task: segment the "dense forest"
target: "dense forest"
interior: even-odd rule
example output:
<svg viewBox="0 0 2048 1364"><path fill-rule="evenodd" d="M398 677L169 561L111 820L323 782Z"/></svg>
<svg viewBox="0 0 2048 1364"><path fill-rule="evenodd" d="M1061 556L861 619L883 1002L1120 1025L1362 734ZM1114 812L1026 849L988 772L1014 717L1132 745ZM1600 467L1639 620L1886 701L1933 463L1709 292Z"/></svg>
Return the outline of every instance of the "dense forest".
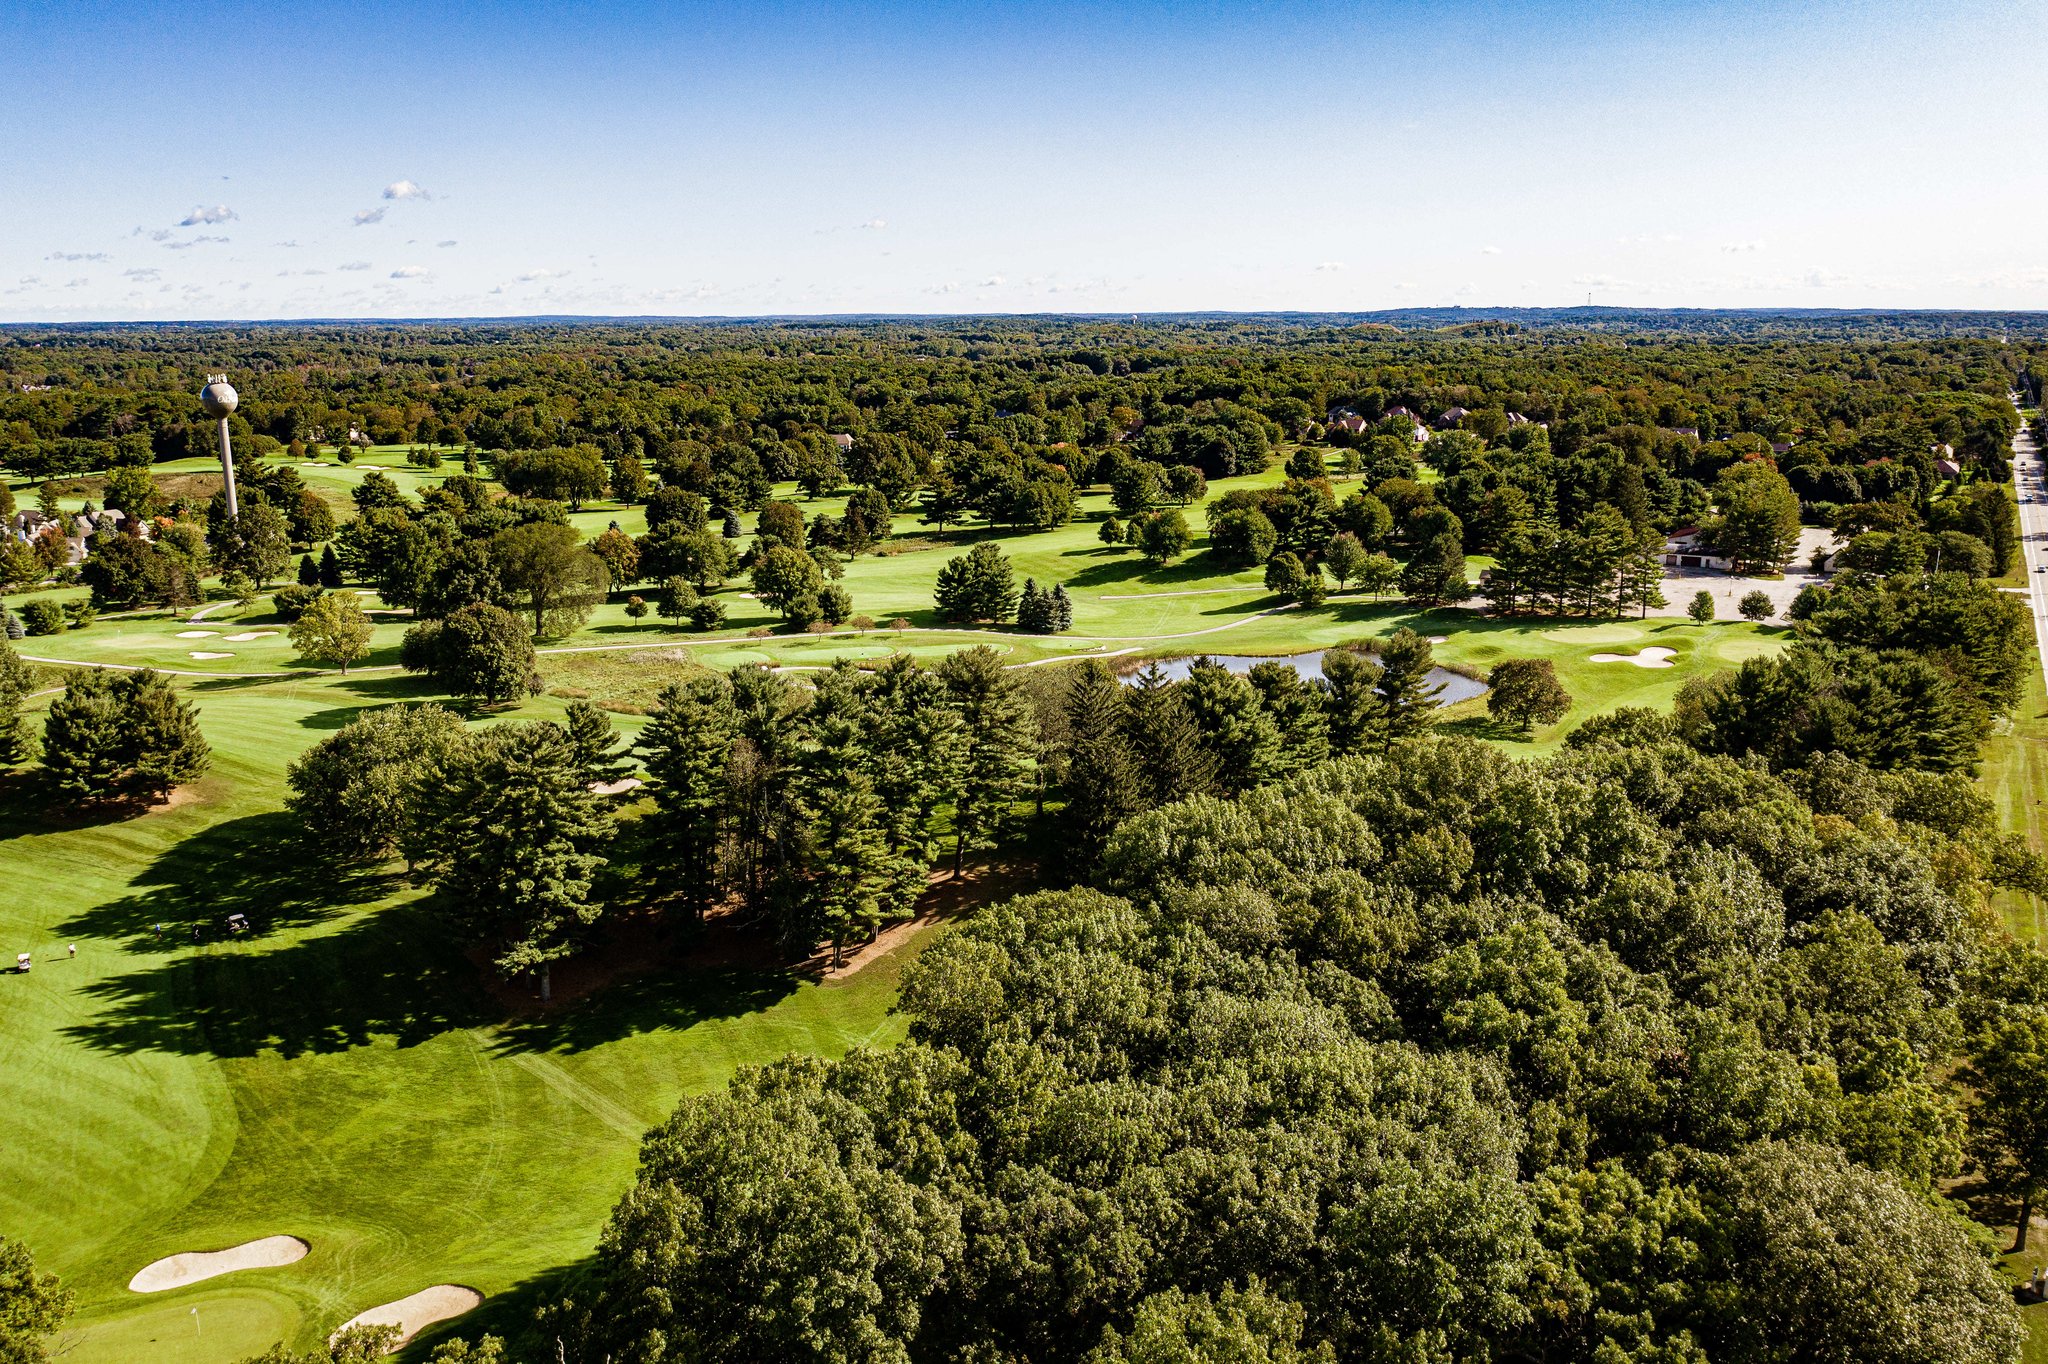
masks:
<svg viewBox="0 0 2048 1364"><path fill-rule="evenodd" d="M415 613L403 663L477 703L523 698L537 686L534 649L626 583L660 583L663 615L717 629L714 590L740 572L795 630L850 613L833 571L907 512L1006 533L1071 521L1076 490L1108 486L1128 544L1162 563L1189 547L1179 509L1218 479L1284 465L1284 478L1209 503L1209 549L1295 602L1317 601L1323 574L1504 614L1607 615L1649 608L1665 535L1695 525L1737 566L1776 572L1805 524L1837 532L1837 572L1792 604L1786 648L1686 683L1671 710L1598 715L1540 761L1436 730L1429 641L1410 631L1328 654L1314 682L1283 666L1119 677L1101 662L1012 671L986 648L790 677L760 666L676 680L629 751L598 707L474 729L441 705L380 707L311 745L288 776L307 847L346 865L402 861L447 924L507 975L546 972L614 908L743 915L792 951L841 950L903 917L935 871L981 854L1040 853L1037 892L980 910L907 969L903 1046L748 1070L648 1134L637 1181L525 1340L446 1344L435 1359L1018 1361L2014 1361L2022 1326L1958 1179L2025 1230L2048 1171L2048 959L2014 942L1986 908L1996 890L2048 891L2048 864L2001 826L1971 775L2037 662L2026 606L1991 583L2015 563L2011 392L2039 401L2048 347L1986 335L1982 317L1619 314L1575 317L1235 319L12 330L0 336L0 463L38 480L98 471L158 532L98 539L82 575L103 607L189 598L205 562L264 583L312 548L278 605L345 640L344 577ZM205 757L174 696L80 680L52 705L42 756L55 782L92 782L78 750L128 705L160 790ZM371 473L339 526L269 453L313 444L429 446L464 464L415 498ZM213 449L191 394L220 369L241 386L250 505L177 506L139 472ZM937 572L942 616L1059 630L1062 594L1016 589L995 538ZM579 538L568 508L603 496L647 506L647 534ZM0 738L21 756L20 683L0 667ZM846 508L807 518L772 487L790 479ZM61 571L10 549L16 583Z"/></svg>

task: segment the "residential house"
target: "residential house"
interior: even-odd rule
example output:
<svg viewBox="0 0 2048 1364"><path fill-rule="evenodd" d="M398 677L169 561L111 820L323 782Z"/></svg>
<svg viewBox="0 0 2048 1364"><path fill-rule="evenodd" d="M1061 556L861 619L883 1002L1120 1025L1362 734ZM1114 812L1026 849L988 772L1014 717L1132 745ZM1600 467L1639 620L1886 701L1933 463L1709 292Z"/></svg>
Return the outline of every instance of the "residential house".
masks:
<svg viewBox="0 0 2048 1364"><path fill-rule="evenodd" d="M1666 567L1711 570L1725 572L1731 568L1731 562L1702 541L1700 527L1694 526L1673 531L1668 537L1663 552L1662 561Z"/></svg>

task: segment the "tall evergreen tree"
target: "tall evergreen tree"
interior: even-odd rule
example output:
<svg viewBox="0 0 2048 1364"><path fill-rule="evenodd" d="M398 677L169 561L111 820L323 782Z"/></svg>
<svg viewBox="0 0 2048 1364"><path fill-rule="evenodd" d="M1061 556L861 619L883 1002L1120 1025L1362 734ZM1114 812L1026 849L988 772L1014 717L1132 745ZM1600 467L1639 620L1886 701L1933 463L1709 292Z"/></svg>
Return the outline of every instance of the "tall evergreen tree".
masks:
<svg viewBox="0 0 2048 1364"><path fill-rule="evenodd" d="M64 693L52 702L45 720L43 764L60 791L89 799L154 799L203 774L210 764L210 748L198 729L196 708L179 698L166 677L147 669L138 671L80 670L68 680Z"/></svg>
<svg viewBox="0 0 2048 1364"><path fill-rule="evenodd" d="M1187 704L1180 686L1167 680L1163 668L1155 661L1139 673L1128 693L1128 733L1141 776L1141 788L1146 806L1157 807L1191 795L1211 793L1217 786L1217 760Z"/></svg>
<svg viewBox="0 0 2048 1364"><path fill-rule="evenodd" d="M1226 793L1240 793L1276 779L1284 767L1279 730L1261 704L1258 692L1247 679L1205 658L1196 660L1180 691L1216 767L1216 784Z"/></svg>
<svg viewBox="0 0 2048 1364"><path fill-rule="evenodd" d="M551 963L575 952L574 930L599 918L602 906L591 899L592 878L605 860L599 853L612 832L598 799L588 791L580 757L564 728L546 721L492 727L470 733L441 769L433 797L444 846L430 869L441 890L435 906L474 941L496 943L495 966L506 977L537 971L544 1002L551 997Z"/></svg>
<svg viewBox="0 0 2048 1364"><path fill-rule="evenodd" d="M1072 629L1073 619L1072 603L1062 584L1055 584L1051 592L1051 601L1049 633L1063 633Z"/></svg>
<svg viewBox="0 0 2048 1364"><path fill-rule="evenodd" d="M1013 808L1031 788L1038 738L1036 718L1021 685L1005 671L996 652L985 645L947 655L935 669L960 720L964 744L953 814L954 838L953 875L960 875L965 852L997 847Z"/></svg>
<svg viewBox="0 0 2048 1364"><path fill-rule="evenodd" d="M987 621L999 623L1012 619L1018 607L1018 594L1009 560L995 543L983 540L968 553L950 560L939 570L934 597L940 616L951 621Z"/></svg>
<svg viewBox="0 0 2048 1364"><path fill-rule="evenodd" d="M628 747L616 732L608 715L594 703L580 699L571 701L567 707L563 724L577 755L587 785L603 785L619 781L630 769L631 763L627 756Z"/></svg>
<svg viewBox="0 0 2048 1364"><path fill-rule="evenodd" d="M1291 664L1275 659L1253 665L1246 678L1258 694L1262 708L1271 719L1281 741L1279 772L1284 776L1325 761L1330 756L1330 731L1323 696L1306 682Z"/></svg>
<svg viewBox="0 0 2048 1364"><path fill-rule="evenodd" d="M297 572L297 581L301 586L312 587L320 586L320 569L309 552L300 557Z"/></svg>
<svg viewBox="0 0 2048 1364"><path fill-rule="evenodd" d="M1429 728L1442 686L1427 681L1434 662L1430 641L1410 629L1402 628L1387 640L1380 653L1381 672L1375 690L1383 709L1386 736L1388 743L1423 732Z"/></svg>
<svg viewBox="0 0 2048 1364"><path fill-rule="evenodd" d="M660 708L641 731L639 746L657 805L651 821L665 876L698 919L717 900L724 833L731 815L728 768L740 729L731 686L722 674L699 674L666 687L659 697Z"/></svg>
<svg viewBox="0 0 2048 1364"><path fill-rule="evenodd" d="M35 742L21 709L23 701L34 686L36 670L4 643L0 643L0 769L23 762L35 754Z"/></svg>
<svg viewBox="0 0 2048 1364"><path fill-rule="evenodd" d="M871 778L886 812L887 845L892 861L883 910L886 919L907 917L928 884L929 871L937 856L937 817L941 806L958 801L966 741L960 716L952 706L943 680L904 655L871 672L847 671L858 680L868 712L863 737Z"/></svg>
<svg viewBox="0 0 2048 1364"><path fill-rule="evenodd" d="M1336 755L1343 756L1385 746L1386 740L1386 710L1377 690L1383 672L1379 663L1351 649L1333 648L1324 653L1322 662L1326 712L1330 742Z"/></svg>
<svg viewBox="0 0 2048 1364"><path fill-rule="evenodd" d="M1076 667L1062 708L1068 729L1065 758L1067 803L1065 815L1075 852L1083 865L1092 865L1116 825L1142 807L1142 773L1127 737L1125 689L1105 663L1091 658Z"/></svg>
<svg viewBox="0 0 2048 1364"><path fill-rule="evenodd" d="M1041 594L1032 578L1027 577L1018 601L1016 622L1020 630L1031 633L1051 633L1051 604L1049 594Z"/></svg>
<svg viewBox="0 0 2048 1364"><path fill-rule="evenodd" d="M899 868L888 839L888 812L877 793L864 743L867 705L850 677L827 675L804 717L806 734L786 779L794 817L789 827L789 839L775 879L781 936L786 947L806 951L823 939L831 941L833 966L841 963L846 941L875 931L885 917Z"/></svg>
<svg viewBox="0 0 2048 1364"><path fill-rule="evenodd" d="M337 589L344 585L343 571L332 542L324 546L319 565L319 585L330 590Z"/></svg>

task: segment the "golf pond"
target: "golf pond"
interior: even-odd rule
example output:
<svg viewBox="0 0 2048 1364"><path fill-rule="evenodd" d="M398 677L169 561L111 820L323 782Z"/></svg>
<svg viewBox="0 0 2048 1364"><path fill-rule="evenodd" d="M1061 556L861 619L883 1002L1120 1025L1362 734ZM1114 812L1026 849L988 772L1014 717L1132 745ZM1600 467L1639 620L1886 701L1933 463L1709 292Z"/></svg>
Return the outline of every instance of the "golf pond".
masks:
<svg viewBox="0 0 2048 1364"><path fill-rule="evenodd" d="M1323 675L1322 662L1325 650L1297 654L1264 656L1226 655L1204 655L1148 660L1148 664L1157 663L1167 681L1179 681L1189 676L1198 658L1205 658L1235 673L1246 673L1256 664L1278 661L1291 667L1306 680L1320 679ZM1484 682L1442 667L1432 667L1428 674L1429 684L1443 688L1437 698L1438 704L1447 706L1485 695L1487 688ZM1135 679L1135 672L1124 678L1128 682Z"/></svg>

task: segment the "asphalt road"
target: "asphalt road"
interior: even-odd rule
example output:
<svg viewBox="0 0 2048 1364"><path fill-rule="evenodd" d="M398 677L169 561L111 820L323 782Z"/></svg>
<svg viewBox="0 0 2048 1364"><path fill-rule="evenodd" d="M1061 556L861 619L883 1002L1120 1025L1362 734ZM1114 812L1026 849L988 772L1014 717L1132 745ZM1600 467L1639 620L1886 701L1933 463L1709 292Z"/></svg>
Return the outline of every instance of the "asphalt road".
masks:
<svg viewBox="0 0 2048 1364"><path fill-rule="evenodd" d="M2014 441L2013 466L2018 496L2022 551L2031 589L2029 597L2044 678L2048 680L2048 465L2031 432L2024 425Z"/></svg>

